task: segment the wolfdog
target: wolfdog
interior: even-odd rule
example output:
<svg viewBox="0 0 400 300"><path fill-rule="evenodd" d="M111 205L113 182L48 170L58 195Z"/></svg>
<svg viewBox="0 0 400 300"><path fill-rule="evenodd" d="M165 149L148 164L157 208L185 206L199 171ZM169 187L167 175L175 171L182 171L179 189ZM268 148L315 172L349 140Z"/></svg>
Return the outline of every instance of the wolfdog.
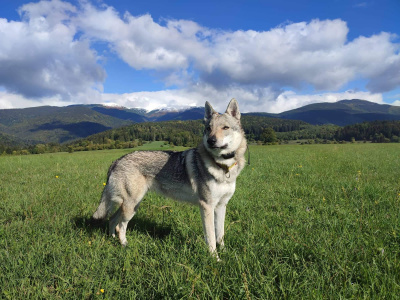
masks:
<svg viewBox="0 0 400 300"><path fill-rule="evenodd" d="M127 245L126 233L127 225L136 212L142 199L148 190L153 190L174 199L191 203L199 206L203 225L205 240L210 252L218 257L216 250L217 245L224 247L224 223L227 203L235 192L236 179L245 165L245 155L247 144L240 120L241 114L236 100L232 98L224 114L217 113L207 101L205 105L205 113L204 120L205 128L202 141L198 147L181 152L163 151L137 151L126 155L113 162L108 171L108 179L102 194L100 203L96 211L93 215L93 219L104 219L111 213L115 206L119 207L109 220L109 234L115 237L115 230L123 247Z"/></svg>

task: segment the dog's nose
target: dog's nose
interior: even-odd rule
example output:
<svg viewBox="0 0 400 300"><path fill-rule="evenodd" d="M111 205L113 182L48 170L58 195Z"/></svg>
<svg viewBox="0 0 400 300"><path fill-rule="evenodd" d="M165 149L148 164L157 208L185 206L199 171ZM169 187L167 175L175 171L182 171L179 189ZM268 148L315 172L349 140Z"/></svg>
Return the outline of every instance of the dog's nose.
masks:
<svg viewBox="0 0 400 300"><path fill-rule="evenodd" d="M216 144L217 140L215 136L212 136L207 139L207 143L211 146L214 146Z"/></svg>

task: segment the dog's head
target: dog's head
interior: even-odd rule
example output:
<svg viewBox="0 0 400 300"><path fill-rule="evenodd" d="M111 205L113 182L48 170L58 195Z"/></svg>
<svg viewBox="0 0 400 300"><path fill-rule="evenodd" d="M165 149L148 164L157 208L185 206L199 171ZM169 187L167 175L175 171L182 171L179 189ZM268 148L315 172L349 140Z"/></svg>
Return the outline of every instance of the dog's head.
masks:
<svg viewBox="0 0 400 300"><path fill-rule="evenodd" d="M229 104L224 114L217 113L207 101L205 105L205 115L204 120L205 126L205 130L203 138L203 143L207 150L216 156L225 155L236 151L241 144L244 138L244 134L241 126L240 119L241 115L239 109L236 99L232 99Z"/></svg>

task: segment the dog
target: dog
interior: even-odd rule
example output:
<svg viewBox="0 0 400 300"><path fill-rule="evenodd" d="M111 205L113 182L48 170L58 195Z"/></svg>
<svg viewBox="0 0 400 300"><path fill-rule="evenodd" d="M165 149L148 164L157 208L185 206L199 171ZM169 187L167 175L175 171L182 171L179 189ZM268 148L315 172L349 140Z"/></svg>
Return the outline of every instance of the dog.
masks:
<svg viewBox="0 0 400 300"><path fill-rule="evenodd" d="M113 162L108 171L108 179L102 194L100 203L93 216L94 220L104 219L114 210L115 206L119 207L109 220L109 234L114 237L117 231L121 245L127 246L126 231L128 223L136 213L140 203L148 190L153 190L167 197L186 202L199 206L201 215L205 240L210 252L218 257L217 246L224 248L224 223L227 204L235 192L236 180L245 165L245 155L247 144L240 120L241 115L237 101L232 98L224 114L217 113L207 101L205 105L205 113L204 120L205 128L202 141L198 147L181 152L165 151L137 151L126 155Z"/></svg>

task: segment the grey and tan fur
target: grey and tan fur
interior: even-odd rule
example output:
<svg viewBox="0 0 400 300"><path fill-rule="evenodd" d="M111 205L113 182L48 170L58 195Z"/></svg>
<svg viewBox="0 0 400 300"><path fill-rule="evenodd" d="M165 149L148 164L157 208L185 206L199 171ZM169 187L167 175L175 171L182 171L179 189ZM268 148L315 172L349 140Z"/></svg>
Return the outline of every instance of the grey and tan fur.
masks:
<svg viewBox="0 0 400 300"><path fill-rule="evenodd" d="M104 219L110 214L115 206L119 207L110 219L109 224L109 233L114 237L117 230L122 246L127 245L126 232L128 223L136 212L142 199L148 190L154 190L168 197L193 204L199 206L202 220L205 239L210 251L216 254L216 245L224 246L224 222L227 204L235 191L236 179L245 165L244 155L247 147L246 141L240 121L240 113L237 101L232 98L224 114L218 114L207 101L205 107L205 129L202 143L196 148L181 152L161 151L139 151L128 154L115 161L110 167L108 173L108 179L102 195L100 204L93 215L93 219Z"/></svg>

